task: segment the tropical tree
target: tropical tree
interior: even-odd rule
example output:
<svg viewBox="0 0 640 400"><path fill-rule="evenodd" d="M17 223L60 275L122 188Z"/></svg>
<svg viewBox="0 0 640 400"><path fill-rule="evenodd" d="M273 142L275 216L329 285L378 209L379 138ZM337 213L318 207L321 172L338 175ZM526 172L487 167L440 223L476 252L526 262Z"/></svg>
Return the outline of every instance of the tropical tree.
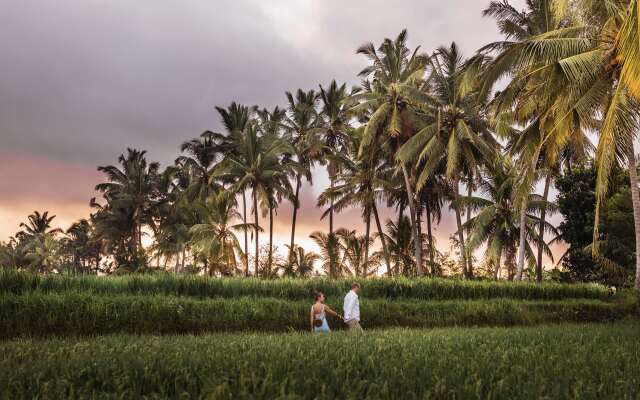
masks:
<svg viewBox="0 0 640 400"><path fill-rule="evenodd" d="M246 106L233 102L226 108L216 107L226 131L226 135L220 148L223 153L227 155L236 153L240 145L243 133L246 129L250 122L252 117L252 110ZM245 276L249 276L248 242L247 219L247 201L246 196L247 186L243 187L237 187L236 190L241 193L242 199L242 211L244 227L244 250ZM223 183L233 184L239 180L240 176L235 176L227 175L228 181ZM215 179L214 177L209 179Z"/></svg>
<svg viewBox="0 0 640 400"><path fill-rule="evenodd" d="M467 196L457 199L461 203L479 213L465 223L463 228L469 232L469 248L473 250L486 245L485 257L495 267L494 274L495 279L499 279L503 256L506 255L506 264L510 266L515 265L516 250L520 245L520 217L518 209L514 203L514 193L518 184L516 169L510 159L506 157L495 160L480 181L479 188L484 197ZM527 202L528 206L525 222L526 242L522 244L526 251L526 257L530 262L534 262L536 258L530 243L540 243L539 234L536 230L540 223L544 223L544 231L557 233L557 229L547 222L542 222L538 215L543 210L554 211L557 207L536 194L530 194ZM543 247L545 254L551 257L552 254L546 242ZM509 278L513 279L513 271L509 271Z"/></svg>
<svg viewBox="0 0 640 400"><path fill-rule="evenodd" d="M121 155L118 160L121 168L112 165L98 167L98 170L107 176L108 182L96 185L96 190L102 193L108 204L127 212L130 218L130 236L134 251L139 252L142 248L142 242L143 228L145 224L155 228L151 211L157 194L156 186L159 168L159 164L154 162L148 163L146 159L146 152L133 149L127 149L127 155Z"/></svg>
<svg viewBox="0 0 640 400"><path fill-rule="evenodd" d="M401 274L407 276L411 276L415 274L415 261L411 255L414 247L413 240L411 223L409 218L401 214L396 222L387 219L385 237L388 244L388 250L393 268L393 275L397 275Z"/></svg>
<svg viewBox="0 0 640 400"><path fill-rule="evenodd" d="M416 133L415 116L423 103L429 100L420 89L425 74L428 57L420 53L417 47L412 53L407 46L407 33L404 29L395 40L386 38L377 50L371 42L360 47L357 52L364 55L370 60L371 64L360 72L359 76L371 79L363 82L364 92L355 96L361 103L352 109L356 114L363 115L371 114L366 123L360 150L361 155L366 153L371 145L380 144L389 148L394 154ZM420 242L413 171L408 168L406 160L399 159L398 166L403 175L410 213L414 244L414 252L419 276L423 274L422 263L422 246Z"/></svg>
<svg viewBox="0 0 640 400"><path fill-rule="evenodd" d="M296 245L293 251L288 251L292 256L288 259L290 260L279 267L284 276L297 277L309 277L315 270L315 264L322 258L316 253L307 251L302 247Z"/></svg>
<svg viewBox="0 0 640 400"><path fill-rule="evenodd" d="M295 235L298 211L300 207L300 191L303 178L312 183L312 168L315 162L319 160L326 150L318 134L321 121L317 108L319 95L313 90L305 92L299 88L295 95L286 91L288 103L288 114L283 124L285 131L285 140L290 142L294 150L291 162L295 187L292 201L293 211L289 252L290 258L299 256L293 253L297 250L295 243Z"/></svg>
<svg viewBox="0 0 640 400"><path fill-rule="evenodd" d="M336 234L328 234L317 231L311 234L310 237L320 249L320 256L322 260L321 269L331 278L333 279L350 274L349 272L342 263L342 255L339 241Z"/></svg>
<svg viewBox="0 0 640 400"><path fill-rule="evenodd" d="M422 105L424 127L411 138L400 150L398 157L403 162L414 162L421 166L422 171L417 180L417 188L421 190L436 173L438 168L444 165L446 179L451 180L452 196L452 204L455 214L462 266L465 277L472 278L473 272L470 261L470 254L465 243L460 204L457 200L460 196L459 184L462 177L472 177L482 165L493 158L499 146L490 132L488 122L483 113L486 100L479 88L468 83L477 80L482 70L463 58L456 44L452 43L449 47L440 47L429 60L431 71L429 77L430 88L426 88L430 100Z"/></svg>
<svg viewBox="0 0 640 400"><path fill-rule="evenodd" d="M177 158L175 162L177 166L189 170L190 184L185 193L189 200L194 201L195 199L206 200L213 188L211 178L216 161L220 154L221 147L219 142L224 139L221 135L207 131L202 134L200 138L194 139L183 143L180 148L181 152L186 154Z"/></svg>
<svg viewBox="0 0 640 400"><path fill-rule="evenodd" d="M370 231L371 217L373 213L378 230L378 236L381 240L383 254L389 274L391 271L390 260L388 256L386 242L380 221L377 204L385 195L385 188L389 186L385 176L385 167L384 158L375 153L360 157L358 155L363 129L350 131L349 140L349 145L344 153L333 157L338 157L341 167L341 172L334 179L338 183L323 192L318 199L318 206L331 205L322 217L333 211L338 212L351 207L359 207L362 211L362 217L365 223L364 265L369 265Z"/></svg>
<svg viewBox="0 0 640 400"><path fill-rule="evenodd" d="M235 193L239 192L244 188L251 188L253 202L255 245L255 272L259 274L259 233L260 229L259 220L260 204L268 210L274 210L274 192L280 186L273 183L277 182L286 188L288 181L287 177L288 172L281 163L284 154L292 152L291 146L285 141L275 135L267 134L261 136L258 124L254 122L247 125L246 129L240 134L235 135L235 150L221 161L218 171L214 177L219 177L224 181L234 181L230 189Z"/></svg>
<svg viewBox="0 0 640 400"><path fill-rule="evenodd" d="M234 233L244 229L244 224L236 224L235 221L241 220L241 216L236 209L236 201L233 193L223 192L208 198L206 202L197 206L197 210L204 222L190 227L191 243L195 254L207 260L208 269L207 273L211 276L216 272L222 275L233 275L239 270L238 257L243 258L240 242Z"/></svg>
<svg viewBox="0 0 640 400"><path fill-rule="evenodd" d="M369 257L369 238L364 235L358 235L355 230L350 230L342 228L336 231L336 233L342 251L344 270L349 272L356 277L366 277L375 273L378 269L380 265L380 257Z"/></svg>

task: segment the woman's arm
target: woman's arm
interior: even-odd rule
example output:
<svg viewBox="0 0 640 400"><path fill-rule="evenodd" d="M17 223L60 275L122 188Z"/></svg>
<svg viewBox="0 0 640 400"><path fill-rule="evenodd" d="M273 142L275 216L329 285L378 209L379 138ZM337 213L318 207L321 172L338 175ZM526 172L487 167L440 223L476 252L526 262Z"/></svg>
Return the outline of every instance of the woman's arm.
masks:
<svg viewBox="0 0 640 400"><path fill-rule="evenodd" d="M337 317L343 319L338 313L333 310L328 306L325 305L325 309L326 313L335 317Z"/></svg>

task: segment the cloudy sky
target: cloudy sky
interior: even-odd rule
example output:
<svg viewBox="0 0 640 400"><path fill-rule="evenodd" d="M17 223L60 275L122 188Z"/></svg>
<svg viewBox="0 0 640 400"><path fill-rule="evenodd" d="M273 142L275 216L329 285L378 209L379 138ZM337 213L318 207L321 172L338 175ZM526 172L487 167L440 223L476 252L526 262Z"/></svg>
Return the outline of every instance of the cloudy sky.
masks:
<svg viewBox="0 0 640 400"><path fill-rule="evenodd" d="M103 180L95 166L115 163L116 158L128 147L148 150L149 158L167 164L176 159L179 143L221 126L213 107L234 101L271 107L284 103L284 91L316 88L335 79L355 85L357 73L367 62L354 51L364 41L378 42L408 28L411 47L421 45L426 52L455 40L469 56L481 45L499 38L493 20L482 18L481 11L489 0L405 0L401 2L374 0L261 0L22 0L0 2L0 52L2 60L0 79L0 241L8 238L32 210L48 210L57 215L56 225L66 228L71 222L86 215L95 184ZM326 230L326 222L318 222L321 211L314 208L315 198L326 182L326 174L318 169L314 186L305 188L299 236L302 242L314 230ZM277 232L279 241L286 240L291 208L286 205L279 210ZM446 219L438 230L440 247L447 250L452 221ZM338 226L359 227L358 210L340 216ZM525 0L513 0L512 4L521 7Z"/></svg>

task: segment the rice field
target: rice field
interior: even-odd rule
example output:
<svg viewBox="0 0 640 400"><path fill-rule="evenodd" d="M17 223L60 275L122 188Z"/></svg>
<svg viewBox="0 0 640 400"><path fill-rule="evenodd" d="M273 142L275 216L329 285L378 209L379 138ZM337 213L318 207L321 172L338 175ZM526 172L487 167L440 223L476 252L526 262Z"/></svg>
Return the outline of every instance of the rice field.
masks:
<svg viewBox="0 0 640 400"><path fill-rule="evenodd" d="M0 399L130 398L299 399L423 399L640 398L640 314L637 295L629 292L610 293L609 289L598 285L524 284L427 279L362 279L361 312L364 335L344 333L342 323L330 319L334 333L320 337L309 333L308 313L314 290L326 292L328 304L338 311L351 281L307 280L212 279L203 277L160 275L105 277L40 276L5 271L0 274Z"/></svg>
<svg viewBox="0 0 640 400"><path fill-rule="evenodd" d="M635 322L601 325L566 325L504 328L412 330L400 329L367 332L359 336L342 332L323 336L300 333L282 334L222 334L198 336L136 336L120 335L91 338L59 338L47 340L24 339L0 342L0 394L10 399L116 398L311 399L544 399L637 399L640 394L640 323Z"/></svg>
<svg viewBox="0 0 640 400"><path fill-rule="evenodd" d="M223 278L215 279L190 275L156 274L101 277L90 275L85 276L39 275L9 271L0 271L0 293L20 294L35 291L46 293L81 292L104 295L165 295L207 298L268 297L290 300L312 300L314 291L322 291L329 297L342 297L349 290L352 280L306 279L280 279L268 280L252 278ZM505 298L527 300L557 300L574 298L607 300L610 296L609 288L596 284L576 284L570 285L555 283L540 284L523 282L470 281L436 278L411 279L407 278L379 279L357 279L362 286L363 295L369 298L439 300L461 300Z"/></svg>

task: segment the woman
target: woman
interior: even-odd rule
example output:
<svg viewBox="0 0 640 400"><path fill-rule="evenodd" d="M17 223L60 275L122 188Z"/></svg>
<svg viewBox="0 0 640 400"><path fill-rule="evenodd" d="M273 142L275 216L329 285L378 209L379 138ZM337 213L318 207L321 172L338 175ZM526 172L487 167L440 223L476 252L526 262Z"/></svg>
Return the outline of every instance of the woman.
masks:
<svg viewBox="0 0 640 400"><path fill-rule="evenodd" d="M321 292L316 292L315 297L315 302L311 309L310 314L311 328L312 332L317 333L324 333L331 332L326 318L326 314L328 314L342 319L343 318L329 307L324 304L325 299L325 295Z"/></svg>

